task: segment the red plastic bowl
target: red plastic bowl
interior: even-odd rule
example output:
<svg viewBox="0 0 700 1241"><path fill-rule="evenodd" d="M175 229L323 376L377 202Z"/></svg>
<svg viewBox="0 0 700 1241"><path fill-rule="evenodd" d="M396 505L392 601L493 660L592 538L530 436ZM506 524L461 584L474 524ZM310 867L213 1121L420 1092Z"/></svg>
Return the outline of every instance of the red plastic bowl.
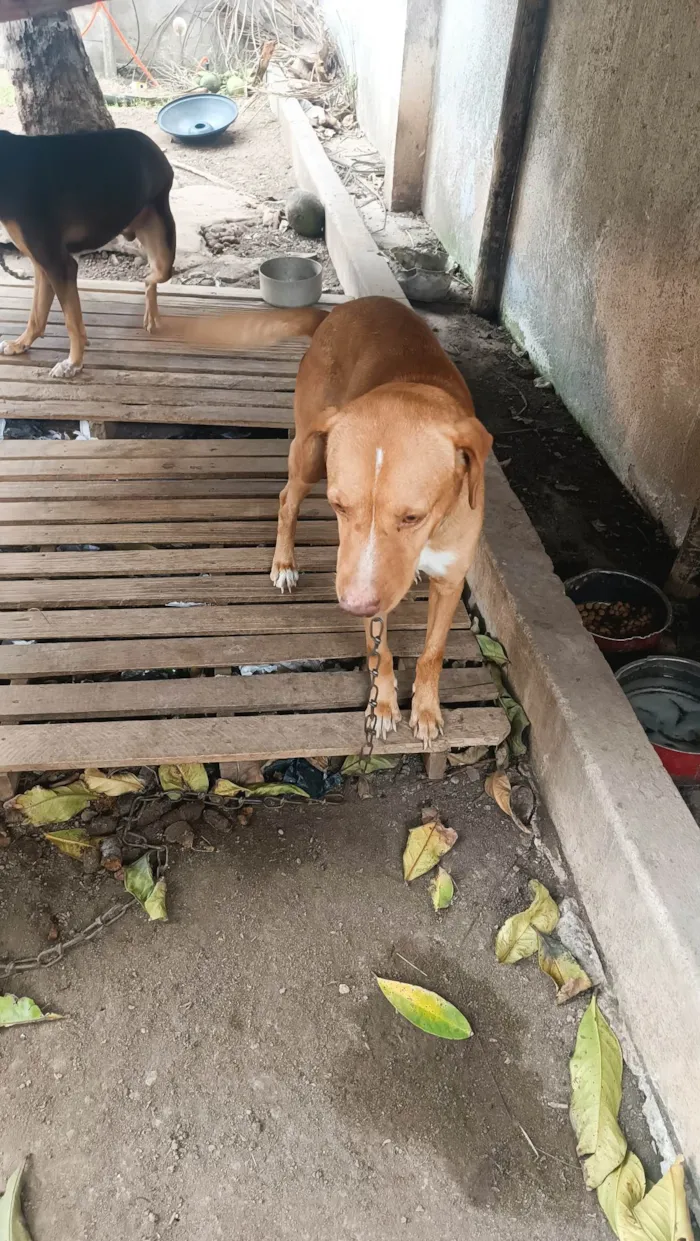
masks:
<svg viewBox="0 0 700 1241"><path fill-rule="evenodd" d="M634 574L618 571L596 569L588 571L568 580L565 584L566 593L575 604L595 602L625 602L648 608L652 611L652 630L647 633L619 639L598 635L593 630L589 630L601 650L613 653L656 649L662 634L672 622L672 611L670 603L661 590L652 583Z"/></svg>
<svg viewBox="0 0 700 1241"><path fill-rule="evenodd" d="M635 694L643 691L679 693L695 701L700 710L700 663L683 658L667 656L654 656L628 664L617 672L617 680L633 707ZM664 745L651 742L670 776L680 783L700 783L700 752L671 745Z"/></svg>

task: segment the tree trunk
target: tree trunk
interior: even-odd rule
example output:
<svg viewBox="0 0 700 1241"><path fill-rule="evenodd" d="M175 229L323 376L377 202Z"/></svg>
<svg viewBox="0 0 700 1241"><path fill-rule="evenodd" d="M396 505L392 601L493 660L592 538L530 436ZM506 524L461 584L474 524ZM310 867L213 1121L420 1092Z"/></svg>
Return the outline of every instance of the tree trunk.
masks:
<svg viewBox="0 0 700 1241"><path fill-rule="evenodd" d="M6 23L2 29L6 64L14 87L17 110L24 132L31 135L101 130L114 127L98 82L84 47L76 22L71 13L61 12L51 15Z"/></svg>

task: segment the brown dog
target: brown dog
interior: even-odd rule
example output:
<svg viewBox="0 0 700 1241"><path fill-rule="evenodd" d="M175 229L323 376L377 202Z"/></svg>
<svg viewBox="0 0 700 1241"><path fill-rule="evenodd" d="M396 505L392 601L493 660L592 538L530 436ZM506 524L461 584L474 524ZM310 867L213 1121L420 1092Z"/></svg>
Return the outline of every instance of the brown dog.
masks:
<svg viewBox="0 0 700 1241"><path fill-rule="evenodd" d="M327 476L329 500L338 517L339 535L336 588L341 607L364 618L369 651L369 617L391 613L421 571L431 578L426 643L416 669L411 718L414 733L427 745L440 734L439 679L447 636L480 535L484 505L484 466L493 438L476 418L468 387L423 320L402 303L373 296L339 305L328 314L316 309L229 314L217 318L164 320L165 334L198 344L240 347L259 346L294 335L313 337L299 370L295 396L295 435L289 454L289 480L280 497L278 533L271 574L275 587L292 590L298 579L293 547L300 505L314 483ZM401 718L385 624L380 652L376 731L384 738Z"/></svg>

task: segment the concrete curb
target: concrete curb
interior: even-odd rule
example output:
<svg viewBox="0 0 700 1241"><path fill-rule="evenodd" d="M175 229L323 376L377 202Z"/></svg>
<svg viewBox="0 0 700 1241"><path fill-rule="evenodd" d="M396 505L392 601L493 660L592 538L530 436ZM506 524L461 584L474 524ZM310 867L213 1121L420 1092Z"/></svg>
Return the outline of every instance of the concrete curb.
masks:
<svg viewBox="0 0 700 1241"><path fill-rule="evenodd" d="M654 1090L661 1102L697 1190L700 1177L700 1092L693 1082L700 1025L700 831L654 752L602 655L582 626L575 606L568 600L535 531L494 457L487 467L487 504L484 537L469 583L489 628L507 647L511 682L532 723L532 764L603 954L626 1025ZM405 299L297 101L278 95L273 106L289 142L298 183L316 193L326 205L328 248L346 292L355 296L382 294Z"/></svg>

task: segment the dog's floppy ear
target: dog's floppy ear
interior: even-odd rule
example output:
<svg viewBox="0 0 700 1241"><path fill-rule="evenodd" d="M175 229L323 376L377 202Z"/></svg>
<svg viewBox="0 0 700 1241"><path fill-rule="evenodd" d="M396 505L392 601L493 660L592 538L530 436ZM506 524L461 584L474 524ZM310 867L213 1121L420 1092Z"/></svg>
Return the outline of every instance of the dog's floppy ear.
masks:
<svg viewBox="0 0 700 1241"><path fill-rule="evenodd" d="M454 440L456 449L465 455L467 466L467 478L469 503L472 510L476 507L478 491L483 487L483 479L485 462L494 440L491 435L476 417L468 417L459 420L455 429Z"/></svg>

